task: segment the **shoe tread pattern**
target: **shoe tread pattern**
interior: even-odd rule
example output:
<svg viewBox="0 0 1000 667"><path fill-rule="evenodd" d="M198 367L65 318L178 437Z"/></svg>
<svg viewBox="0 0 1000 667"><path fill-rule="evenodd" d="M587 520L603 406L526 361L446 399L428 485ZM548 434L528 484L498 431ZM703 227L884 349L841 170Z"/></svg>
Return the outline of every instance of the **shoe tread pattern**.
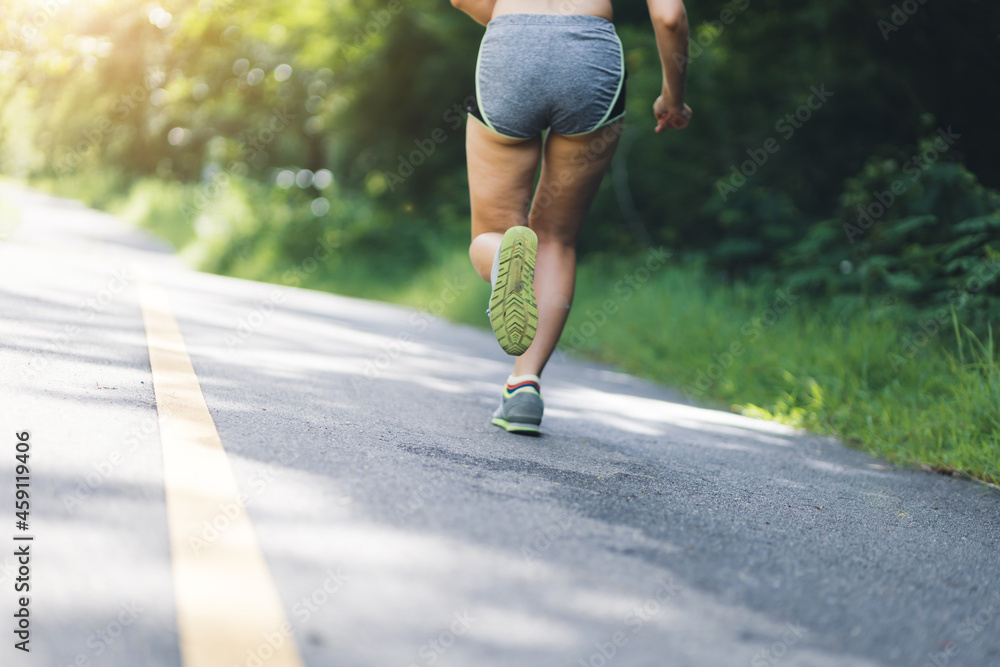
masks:
<svg viewBox="0 0 1000 667"><path fill-rule="evenodd" d="M528 227L517 227L507 232L502 243L496 284L491 295L490 306L490 319L496 337L504 351L513 356L518 356L528 349L537 331L538 316L533 287L534 266L537 249L537 237Z"/></svg>

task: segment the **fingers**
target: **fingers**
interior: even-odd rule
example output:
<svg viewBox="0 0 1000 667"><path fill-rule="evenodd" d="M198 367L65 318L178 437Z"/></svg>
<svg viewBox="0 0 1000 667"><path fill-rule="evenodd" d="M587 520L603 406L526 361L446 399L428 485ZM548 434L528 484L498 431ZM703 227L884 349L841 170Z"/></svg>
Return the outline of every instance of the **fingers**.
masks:
<svg viewBox="0 0 1000 667"><path fill-rule="evenodd" d="M655 133L659 133L666 129L675 129L680 130L687 127L689 119L678 114L670 112L657 115L657 124L654 129Z"/></svg>

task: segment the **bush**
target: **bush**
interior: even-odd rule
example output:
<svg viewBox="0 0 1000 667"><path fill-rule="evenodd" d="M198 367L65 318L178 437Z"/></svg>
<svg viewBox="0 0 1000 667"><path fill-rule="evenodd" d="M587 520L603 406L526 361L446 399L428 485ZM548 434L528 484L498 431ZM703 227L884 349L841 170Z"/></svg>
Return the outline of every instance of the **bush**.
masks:
<svg viewBox="0 0 1000 667"><path fill-rule="evenodd" d="M923 156L941 155L942 139L927 138L914 156L869 159L861 173L847 181L836 216L811 228L806 236L785 253L782 266L792 284L813 294L832 297L855 310L900 309L906 322L935 321L938 326L949 324L953 310L960 321L981 337L1000 314L1000 193L984 187L961 164L924 160Z"/></svg>

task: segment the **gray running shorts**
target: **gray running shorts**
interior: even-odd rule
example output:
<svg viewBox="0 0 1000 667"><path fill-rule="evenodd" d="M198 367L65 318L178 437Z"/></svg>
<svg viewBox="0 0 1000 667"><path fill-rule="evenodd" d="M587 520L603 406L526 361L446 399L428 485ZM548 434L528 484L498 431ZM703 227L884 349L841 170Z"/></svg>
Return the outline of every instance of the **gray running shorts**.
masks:
<svg viewBox="0 0 1000 667"><path fill-rule="evenodd" d="M625 115L625 75L623 49L612 23L600 17L584 15L509 14L499 16L490 21L480 47L476 70L476 106L469 108L470 113L494 132L507 137L524 139L538 136L547 128L560 135L576 135L594 131Z"/></svg>

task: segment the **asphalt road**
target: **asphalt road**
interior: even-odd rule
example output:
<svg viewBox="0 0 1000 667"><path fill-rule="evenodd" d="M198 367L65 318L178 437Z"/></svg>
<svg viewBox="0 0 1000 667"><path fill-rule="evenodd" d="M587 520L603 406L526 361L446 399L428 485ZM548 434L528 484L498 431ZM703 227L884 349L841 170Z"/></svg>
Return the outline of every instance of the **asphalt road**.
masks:
<svg viewBox="0 0 1000 667"><path fill-rule="evenodd" d="M320 293L196 273L147 235L76 203L2 185L0 197L20 199L25 219L0 245L0 613L0 665L154 667L196 664L182 655L178 618L183 585L174 579L167 487L197 496L211 485L165 469L147 335L140 307L142 273L165 290L237 485L301 662L312 667L442 665L507 666L905 665L1000 666L1000 496L982 485L891 465L830 440L749 418L688 405L676 392L591 364L557 359L542 379L547 410L540 439L507 434L488 423L510 364L488 331L450 324L418 311ZM14 650L17 570L13 505L16 433L28 430L31 444L31 652ZM262 644L248 647L242 665L270 664Z"/></svg>

